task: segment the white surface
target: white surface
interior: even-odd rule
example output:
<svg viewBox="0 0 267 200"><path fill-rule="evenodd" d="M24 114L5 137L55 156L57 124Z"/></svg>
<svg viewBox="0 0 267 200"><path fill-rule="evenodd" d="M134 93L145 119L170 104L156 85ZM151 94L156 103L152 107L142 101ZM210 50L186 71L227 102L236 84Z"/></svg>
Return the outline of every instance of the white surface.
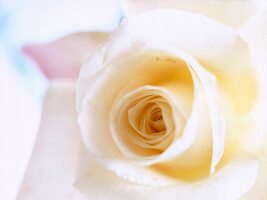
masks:
<svg viewBox="0 0 267 200"><path fill-rule="evenodd" d="M12 68L7 58L7 50L1 47L0 52L0 178L0 199L12 200L15 199L20 185L35 142L41 111L41 106L37 104L33 96L27 88L24 81Z"/></svg>
<svg viewBox="0 0 267 200"><path fill-rule="evenodd" d="M81 200L82 198L77 190L72 186L74 179L78 162L78 154L81 143L79 129L76 122L75 99L74 83L62 82L52 82L45 97L44 106L38 137L29 163L25 175L17 200L64 200Z"/></svg>
<svg viewBox="0 0 267 200"><path fill-rule="evenodd" d="M12 14L8 20L6 29L6 33L13 44L20 46L24 44L33 43L48 42L72 33L77 32L93 31L108 32L116 28L120 20L122 13L119 2L118 0L74 0L28 0L26 3L22 2L13 10Z"/></svg>

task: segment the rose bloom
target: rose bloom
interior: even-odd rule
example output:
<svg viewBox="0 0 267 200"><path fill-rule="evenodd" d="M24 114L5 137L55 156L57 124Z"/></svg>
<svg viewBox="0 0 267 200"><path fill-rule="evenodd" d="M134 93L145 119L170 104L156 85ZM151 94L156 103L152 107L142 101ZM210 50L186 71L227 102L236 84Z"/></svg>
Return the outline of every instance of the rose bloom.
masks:
<svg viewBox="0 0 267 200"><path fill-rule="evenodd" d="M23 91L21 81L17 77L9 78L14 73L7 73L11 68L3 61L5 72L0 74L3 88L0 118L3 122L0 128L1 144L1 178L0 185L4 188L0 195L0 199L69 199L73 200L96 199L167 199L226 200L233 199L252 200L267 199L267 167L266 131L267 109L266 105L267 47L267 22L266 1L174 1L170 0L158 1L124 1L122 6L116 1L112 2L76 1L47 1L25 5L15 16L9 35L25 54L34 60L36 64L47 77L48 89L46 93L38 133L34 129L38 128L39 108L28 93ZM125 17L116 31L109 37L109 32L115 27L120 18L120 8ZM75 91L75 83L82 61L89 56L81 69ZM159 8L173 8L177 10L150 10Z"/></svg>
<svg viewBox="0 0 267 200"><path fill-rule="evenodd" d="M262 153L262 143L266 138L265 124L266 118L266 64L257 62L257 54L242 34L227 26L201 15L175 10L165 9L146 12L125 19L117 30L104 45L98 48L82 67L77 83L77 108L79 115L79 123L85 148L84 157L77 172L76 187L90 199L208 199L237 199L247 192L254 186L262 166L259 159Z"/></svg>

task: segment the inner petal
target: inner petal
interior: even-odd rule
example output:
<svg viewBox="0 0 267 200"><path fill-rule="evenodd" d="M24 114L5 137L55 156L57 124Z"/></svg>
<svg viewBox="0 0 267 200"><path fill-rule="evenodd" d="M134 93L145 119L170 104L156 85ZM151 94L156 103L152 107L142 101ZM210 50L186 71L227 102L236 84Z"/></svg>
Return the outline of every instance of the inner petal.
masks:
<svg viewBox="0 0 267 200"><path fill-rule="evenodd" d="M166 126L162 114L162 109L159 103L163 103L167 104L161 96L157 96L149 95L148 99L145 97L138 102L132 107L128 110L128 114L129 122L132 128L136 130L136 134L129 136L134 143L139 146L145 148L150 148L155 149L164 150L169 143L164 142L165 139L170 136L170 130L166 130ZM165 109L169 109L169 107L165 107ZM165 143L165 145L162 144Z"/></svg>
<svg viewBox="0 0 267 200"><path fill-rule="evenodd" d="M123 153L128 157L138 157L138 160L142 159L149 159L162 153L170 146L174 139L182 132L185 121L183 114L177 110L177 107L173 108L173 99L169 96L172 92L166 92L164 88L153 86L143 86L127 94L119 100L117 107L117 110L120 114L115 122L117 125L117 130L113 132L115 140L122 153ZM117 138L116 134L121 134Z"/></svg>

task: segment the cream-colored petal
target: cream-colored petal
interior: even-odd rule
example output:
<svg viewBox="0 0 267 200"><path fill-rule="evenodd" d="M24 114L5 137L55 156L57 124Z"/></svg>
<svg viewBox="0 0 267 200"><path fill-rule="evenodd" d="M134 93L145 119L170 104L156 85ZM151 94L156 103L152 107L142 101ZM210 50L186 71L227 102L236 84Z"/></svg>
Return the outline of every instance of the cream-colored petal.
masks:
<svg viewBox="0 0 267 200"><path fill-rule="evenodd" d="M154 43L168 45L175 47L185 52L186 52L200 61L206 63L205 67L210 67L212 71L229 74L230 69L234 74L244 70L244 67L248 65L249 57L244 57L248 55L248 50L245 43L241 40L235 30L229 27L198 14L174 10L175 9L159 9L157 10L151 11L132 16L122 21L120 28L114 34L106 51L105 60L106 62L119 58L115 56L125 55L126 51L130 52L145 45L149 45Z"/></svg>
<svg viewBox="0 0 267 200"><path fill-rule="evenodd" d="M197 93L203 88L204 95L206 96L204 102L207 102L207 105L210 118L209 118L211 125L212 130L213 150L212 156L211 171L214 171L216 166L220 160L222 156L224 148L224 125L220 115L217 108L216 93L216 87L215 78L207 71L201 66L191 57L178 51L172 49L164 46L160 46L159 49L163 51L165 50L180 58L184 59L187 63L192 75L194 81L195 93ZM169 149L165 150L167 151L161 156L167 158L172 157L177 154L184 150L182 147L186 148L194 142L194 138L193 135L196 135L197 130L193 131L191 130L187 135L185 130L184 136L188 135L188 143L184 141L180 142L179 140L175 141L176 145L172 145ZM191 125L186 126L190 129L198 127L199 126L189 124ZM198 108L192 107L192 112L198 111ZM201 117L201 116L196 118L196 124ZM198 99L197 95L195 95L195 99ZM194 100L197 102L200 100ZM203 115L202 111L200 115ZM161 160L161 158L158 159Z"/></svg>
<svg viewBox="0 0 267 200"><path fill-rule="evenodd" d="M101 71L114 62L120 63L130 55L133 55L145 46L150 45L154 43L168 45L186 52L197 59L202 64L215 74L227 75L231 74L234 78L245 69L250 67L249 62L248 50L245 43L239 37L234 30L200 15L179 11L171 10L157 10L137 15L123 21L120 27L110 38L106 45L96 51L82 68L79 77L77 87L77 108L80 113L83 98L88 90L88 85L91 85L102 72Z"/></svg>
<svg viewBox="0 0 267 200"><path fill-rule="evenodd" d="M213 148L212 158L211 169L212 174L215 170L216 165L218 164L223 154L224 149L225 133L224 121L220 115L218 108L216 89L216 78L210 74L203 68L199 65L193 61L192 62L192 66L191 63L189 64L193 73L196 73L196 75L199 79L200 83L203 88L204 93L206 97L206 99L205 99L207 103L210 120L212 132Z"/></svg>
<svg viewBox="0 0 267 200"><path fill-rule="evenodd" d="M254 121L256 125L255 131L251 133L246 144L246 149L253 150L251 151L256 152L259 158L259 174L255 184L251 190L241 198L241 200L260 199L267 199L267 192L266 188L267 184L267 153L266 142L267 130L266 126L267 114L266 108L267 96L267 88L266 90L267 81L266 77L267 73L267 37L266 39L267 31L267 10L263 11L265 12L260 12L253 18L249 21L240 29L240 33L243 38L247 41L250 49L253 61L257 70L259 70L259 79L261 83L260 88L261 93L260 97L255 114Z"/></svg>
<svg viewBox="0 0 267 200"><path fill-rule="evenodd" d="M135 200L141 199L152 200L161 200L165 199L172 200L200 200L198 199L205 200L235 200L250 189L250 187L254 184L257 174L258 169L256 160L250 157L239 157L234 160L226 167L220 171L214 176L194 184L188 184L177 181L175 185L167 186L145 186L141 184L134 184L126 180L119 177L111 172L106 170L89 154L83 152L80 158L81 158L80 166L77 172L77 179L74 185L78 188L84 196L89 199L93 197L94 199L103 200L111 197L120 200L124 199ZM105 192L103 192L103 188L105 188Z"/></svg>
<svg viewBox="0 0 267 200"><path fill-rule="evenodd" d="M149 86L144 86L133 91L129 93L125 96L119 99L118 100L113 107L110 116L110 123L111 133L116 144L123 154L127 155L134 158L138 162L144 159L147 161L149 159L146 155L143 159L141 155L137 155L128 148L135 149L139 147L133 146L128 143L130 143L129 139L134 141L135 144L140 145L137 141L144 143L146 139L139 138L134 132L130 134L134 137L127 138L130 133L131 129L129 121L127 117L127 110L130 104L135 103L131 100L137 100L138 104L144 101L139 101L138 97L143 93L147 93L147 95L153 95L155 97L162 98L168 104L168 110L173 110L170 116L171 120L167 123L174 127L170 130L166 130L166 135L157 138L162 139L158 142L165 142L158 147L164 151L169 145L171 141L174 137L178 137L182 134L180 133L181 127L177 127L181 122L181 115L179 108L179 103L173 94L168 91L168 90L161 87ZM150 100L156 101L156 98ZM156 140L150 139L151 142ZM143 146L148 148L148 145ZM144 131L143 129L139 131Z"/></svg>
<svg viewBox="0 0 267 200"><path fill-rule="evenodd" d="M255 183L248 192L244 194L240 200L262 199L266 199L267 197L267 189L266 191L267 183L267 146L265 145L260 148L260 155L258 156L259 162L259 170L257 178ZM265 140L266 142L266 138L265 136Z"/></svg>
<svg viewBox="0 0 267 200"><path fill-rule="evenodd" d="M247 138L246 144L245 148L253 151L257 151L263 144L264 146L264 139L267 133L267 109L266 105L267 99L267 88L266 90L267 81L266 77L267 73L267 36L266 38L267 30L267 8L263 12L259 12L256 16L250 19L239 31L242 38L247 42L250 49L251 53L252 62L257 73L258 87L259 87L258 91L258 95L255 108L252 114L253 125L253 130Z"/></svg>
<svg viewBox="0 0 267 200"><path fill-rule="evenodd" d="M44 101L44 107L40 126L36 143L21 186L20 191L17 197L18 200L42 200L53 199L80 200L84 199L80 194L73 186L78 160L79 151L82 143L79 132L79 128L76 121L77 117L75 110L75 98L74 83L66 82L52 82L50 85Z"/></svg>
<svg viewBox="0 0 267 200"><path fill-rule="evenodd" d="M216 85L216 80L214 76L207 71L194 60L192 58L188 57L189 58L185 58L188 64L193 77L194 79L194 72L195 74L195 79L198 78L203 89L203 91L206 97L206 99L205 99L207 103L211 126L212 130L213 150L212 156L211 171L214 172L215 168L215 167L219 162L222 156L224 149L224 139L225 141L224 124L223 120L221 117L217 107L218 106L217 102ZM197 88L194 89L197 90Z"/></svg>
<svg viewBox="0 0 267 200"><path fill-rule="evenodd" d="M240 0L230 1L218 1L204 0L200 1L196 0L179 0L175 1L171 0L148 0L144 1L140 0L124 0L124 8L126 15L130 15L141 12L154 9L161 8L169 8L187 11L201 14L208 17L212 19L220 22L232 27L238 27L246 21L250 17L257 13L261 8L267 4L264 0L252 0L244 1Z"/></svg>

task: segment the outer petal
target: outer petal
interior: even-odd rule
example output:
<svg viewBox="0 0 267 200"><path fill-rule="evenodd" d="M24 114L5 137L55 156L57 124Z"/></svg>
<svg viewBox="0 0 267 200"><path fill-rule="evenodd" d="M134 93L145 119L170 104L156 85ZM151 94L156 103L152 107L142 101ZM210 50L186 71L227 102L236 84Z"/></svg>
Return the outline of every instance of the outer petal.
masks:
<svg viewBox="0 0 267 200"><path fill-rule="evenodd" d="M168 45L183 51L194 57L209 70L216 74L230 75L236 77L246 69L250 68L248 50L245 43L239 37L234 30L228 27L200 15L184 12L167 9L165 10L158 10L137 15L125 20L111 38L109 44L100 49L98 49L81 71L78 84L78 110L80 110L81 102L87 90L87 86L93 82L97 74L109 64L143 48L145 45L160 44ZM240 87L239 90L244 89Z"/></svg>
<svg viewBox="0 0 267 200"><path fill-rule="evenodd" d="M261 134L253 135L249 138L248 147L252 149L256 149L260 160L259 167L259 175L255 185L248 194L244 195L243 199L249 200L252 199L267 199L267 193L266 189L267 185L267 150L266 146L267 132L267 126L266 128L267 120L267 111L266 107L267 97L267 78L266 80L267 72L267 24L267 8L263 12L259 12L256 16L252 18L240 29L240 33L243 38L247 41L250 49L253 61L256 67L259 72L262 87L261 88L261 100L258 105L258 111L262 115L256 119L262 123L265 127L260 127L259 132ZM262 147L259 149L254 147Z"/></svg>
<svg viewBox="0 0 267 200"><path fill-rule="evenodd" d="M80 140L79 129L76 122L76 117L74 97L75 93L73 83L59 82L52 82L45 98L44 107L41 124L39 130L37 141L30 161L17 199L38 200L44 200L48 199L55 200L64 199L75 200L79 200L83 199L77 191L72 186L74 178L76 166L78 162L78 152L80 148L81 141Z"/></svg>
<svg viewBox="0 0 267 200"><path fill-rule="evenodd" d="M15 199L20 185L35 142L41 111L41 107L31 93L24 80L18 75L9 61L6 49L5 49L0 46L0 119L0 189L0 199L7 199L11 200Z"/></svg>
<svg viewBox="0 0 267 200"><path fill-rule="evenodd" d="M265 143L265 146L264 146L260 149L261 153L258 158L259 160L259 170L257 178L254 185L253 186L248 192L244 194L240 200L244 200L259 199L259 200L267 198L267 193L266 189L267 185L267 148ZM267 139L263 140L266 141L266 140Z"/></svg>
<svg viewBox="0 0 267 200"><path fill-rule="evenodd" d="M179 0L175 1L171 0L149 0L145 1L139 0L125 0L124 3L124 8L126 15L129 15L153 9L160 8L170 8L182 10L201 14L210 18L218 21L232 27L238 27L246 21L250 17L258 12L266 3L264 0L252 0L244 1L240 0L230 1L219 1L201 0L203 1L195 0Z"/></svg>
<svg viewBox="0 0 267 200"><path fill-rule="evenodd" d="M77 180L75 184L81 192L87 199L104 200L110 198L120 200L126 199L131 200L137 200L141 199L152 200L162 200L166 199L171 200L200 200L198 199L205 200L235 200L248 190L253 184L257 175L257 162L253 158L245 157L241 157L228 165L227 167L211 178L191 185L183 183L177 183L177 185L167 186L146 186L132 183L120 178L111 172L104 169L89 155L84 152L81 156L81 167L78 169Z"/></svg>

